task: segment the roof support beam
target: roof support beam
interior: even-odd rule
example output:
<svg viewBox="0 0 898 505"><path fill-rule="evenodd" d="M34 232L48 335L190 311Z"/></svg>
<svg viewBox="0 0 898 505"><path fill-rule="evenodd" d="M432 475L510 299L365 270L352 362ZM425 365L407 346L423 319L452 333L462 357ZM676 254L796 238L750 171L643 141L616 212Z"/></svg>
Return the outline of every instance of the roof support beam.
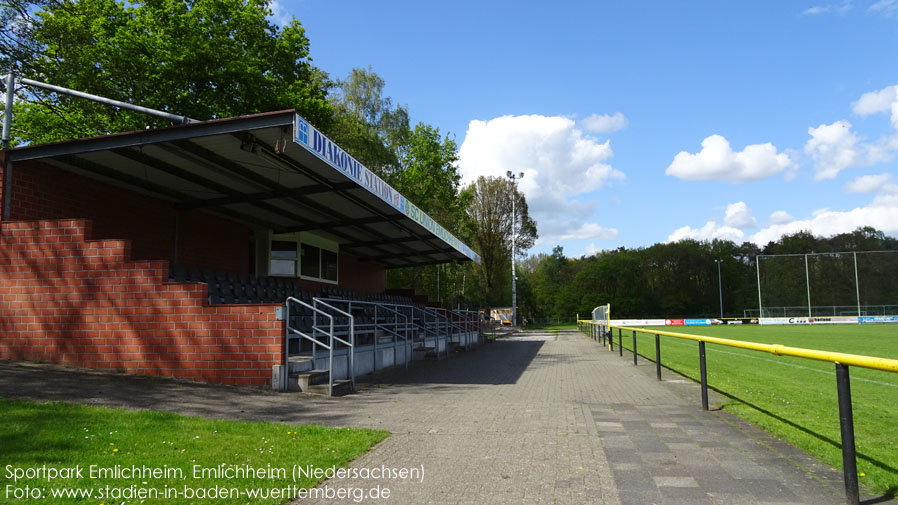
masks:
<svg viewBox="0 0 898 505"><path fill-rule="evenodd" d="M135 191L143 193L148 191L171 201L178 201L191 198L187 195L178 191L144 179L120 172L73 155L66 155L55 159L67 165L92 174L101 176L126 185ZM270 223L265 222L239 212L228 209L221 209L218 213L222 215L251 226L262 228L270 227Z"/></svg>

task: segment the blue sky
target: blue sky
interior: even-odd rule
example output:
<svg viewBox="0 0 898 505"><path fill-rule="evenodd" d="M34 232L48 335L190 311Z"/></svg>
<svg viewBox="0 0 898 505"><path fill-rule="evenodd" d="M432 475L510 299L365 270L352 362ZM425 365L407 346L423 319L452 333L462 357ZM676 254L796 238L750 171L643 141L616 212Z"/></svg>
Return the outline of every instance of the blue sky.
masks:
<svg viewBox="0 0 898 505"><path fill-rule="evenodd" d="M530 253L549 251L559 243L570 257L623 246L636 247L687 237L709 239L717 237L764 244L784 233L805 229L827 236L869 224L898 237L898 0L705 2L503 2L428 2L281 0L274 4L276 20L295 16L307 29L314 63L335 78L345 77L353 67L370 67L387 81L386 94L409 107L413 122L422 121L454 134L461 148L460 167L466 178L524 171L523 188L542 237Z"/></svg>

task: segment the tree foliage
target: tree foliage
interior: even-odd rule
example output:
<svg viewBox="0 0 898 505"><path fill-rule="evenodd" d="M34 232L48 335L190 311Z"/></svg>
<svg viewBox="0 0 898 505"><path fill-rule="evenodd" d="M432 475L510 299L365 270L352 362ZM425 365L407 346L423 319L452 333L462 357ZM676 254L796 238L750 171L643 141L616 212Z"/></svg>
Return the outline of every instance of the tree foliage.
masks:
<svg viewBox="0 0 898 505"><path fill-rule="evenodd" d="M481 256L481 287L486 299L487 304L492 305L505 298L501 289L505 284L502 280L504 271L510 269L512 242L514 237L517 256L523 256L526 250L530 248L538 237L536 223L530 218L526 200L513 183L505 178L480 176L470 187L472 199L468 212L473 228L472 239Z"/></svg>
<svg viewBox="0 0 898 505"><path fill-rule="evenodd" d="M310 64L308 37L297 19L280 28L269 21L269 0L143 0L121 3L111 0L51 1L39 4L41 8L31 15L31 21L8 22L5 42L15 47L22 76L45 82L202 120L294 108L315 124L327 129L333 115L327 98L327 75ZM166 125L166 120L31 88L25 96L28 100L16 112L17 135L21 141L37 143ZM21 39L31 37L29 45Z"/></svg>
<svg viewBox="0 0 898 505"><path fill-rule="evenodd" d="M335 91L329 99L334 112L334 119L330 132L336 141L367 167L385 179L401 171L400 161L410 134L409 120L407 106L394 106L391 98L383 95L385 81L369 67L368 69L353 68L348 77L337 82Z"/></svg>
<svg viewBox="0 0 898 505"><path fill-rule="evenodd" d="M764 307L793 306L806 311L809 279L813 305L854 305L856 300L853 251L898 251L898 240L866 226L853 232L822 239L806 231L788 235L761 248L747 242L740 245L724 240L701 242L689 239L671 243L659 243L647 248L622 248L582 258L566 258L558 246L551 254L534 257L521 273L532 288L531 299L525 299L519 304L528 318L571 318L576 314L588 314L597 305L611 303L613 312L620 317L635 318L658 317L706 317L719 315L720 308L716 259L721 260L720 271L723 289L724 316L741 317L744 309L758 308L757 260L759 255L795 254L791 257L761 258L761 283ZM898 252L886 254L857 254L861 304L898 304ZM807 253L833 253L826 256L809 256L807 278L803 255Z"/></svg>

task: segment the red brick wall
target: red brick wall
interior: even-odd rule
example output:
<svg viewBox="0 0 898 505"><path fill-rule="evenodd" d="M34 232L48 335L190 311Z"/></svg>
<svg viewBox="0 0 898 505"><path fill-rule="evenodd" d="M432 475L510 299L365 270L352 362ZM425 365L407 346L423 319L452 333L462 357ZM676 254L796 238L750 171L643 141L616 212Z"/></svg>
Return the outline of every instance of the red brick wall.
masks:
<svg viewBox="0 0 898 505"><path fill-rule="evenodd" d="M45 361L89 367L231 384L265 385L270 382L271 366L281 360L283 322L275 320L276 305L206 305L207 287L204 283L168 283L168 261L131 261L131 242L123 240L89 240L92 222L82 219L52 221L13 221L0 223L0 358Z"/></svg>
<svg viewBox="0 0 898 505"><path fill-rule="evenodd" d="M68 219L74 217L92 219L94 233L99 237L125 237L131 240L133 257L137 259L159 259L174 260L176 210L169 203L48 166L35 163L16 163L13 168L10 220ZM249 262L251 231L242 225L198 211L183 211L180 216L177 262L203 267L249 274Z"/></svg>

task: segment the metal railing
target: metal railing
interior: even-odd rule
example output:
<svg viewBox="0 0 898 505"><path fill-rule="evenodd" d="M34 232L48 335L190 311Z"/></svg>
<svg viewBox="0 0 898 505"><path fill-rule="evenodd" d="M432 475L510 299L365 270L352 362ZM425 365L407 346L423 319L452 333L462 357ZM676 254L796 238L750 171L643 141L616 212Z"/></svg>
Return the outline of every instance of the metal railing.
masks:
<svg viewBox="0 0 898 505"><path fill-rule="evenodd" d="M656 330L636 329L604 324L587 320L578 320L578 328L585 333L613 350L613 328L618 330L618 353L623 356L622 333L624 329L632 332L632 349L634 366L637 364L637 333L651 334L655 336L655 362L657 380L661 380L661 357L660 336L664 336L697 341L700 361L701 400L703 409L708 410L708 392L705 342L768 353L780 356L788 356L834 363L836 370L843 466L843 473L847 504L852 505L859 505L859 491L850 385L849 367L853 366L889 372L898 373L898 360L860 355L793 347L777 344L767 344Z"/></svg>
<svg viewBox="0 0 898 505"><path fill-rule="evenodd" d="M355 309L361 308L367 316L371 317L371 322L354 323L352 328L353 336L353 342L357 343L356 335L360 333L367 333L369 329L372 336L373 356L373 368L377 371L377 353L379 341L378 330L390 336L393 340L394 364L396 363L396 347L401 339L404 351L404 361L407 369L411 352L409 342L409 316L398 310L399 305L385 302L374 302L346 299L327 298L327 302L320 302L343 306L346 310L344 314L349 313L354 315ZM368 312L365 308L373 309ZM316 297L316 301L322 300Z"/></svg>
<svg viewBox="0 0 898 505"><path fill-rule="evenodd" d="M355 341L354 316L333 306L319 298L313 298L313 304L314 308L318 309L313 316L313 323L319 312L329 316L333 322L333 317L325 311L321 311L319 306L323 307L345 317L348 317L348 326L345 334L349 340L344 340L336 336L332 328L331 339L348 346L348 356L347 367L353 390L355 387L355 370L354 353ZM330 373L329 384L329 396L332 392L333 378L332 364L333 358L333 346L332 344L329 359ZM341 327L337 326L338 330Z"/></svg>
<svg viewBox="0 0 898 505"><path fill-rule="evenodd" d="M416 342L426 343L431 338L434 343L434 351L439 357L441 341L445 342L442 350L448 357L450 341L455 338L466 346L471 346L473 332L480 332L479 316L477 312L378 302L316 297L307 302L290 296L286 301L285 313L286 325L284 343L281 384L284 391L288 390L290 340L311 341L311 356L313 360L317 359L319 346L328 351L329 395L333 393L334 377L334 353L341 345L346 348L348 374L355 388L355 354L359 335L370 334L372 338L373 360L373 370L378 370L378 347L380 337L387 336L392 339L393 353L393 365L397 364L397 347L403 347L404 367L408 368ZM303 317L312 317L309 328L295 326L290 315L298 309ZM366 316L358 318L355 314L360 308Z"/></svg>
<svg viewBox="0 0 898 505"><path fill-rule="evenodd" d="M286 322L281 377L284 392L289 390L289 341L293 335L298 336L300 340L305 339L312 342L312 352L313 360L317 352L317 347L320 346L328 350L328 395L332 396L334 383L333 364L335 341L347 345L352 350L352 342L341 339L335 335L334 316L314 306L296 298L288 297L285 306L285 318ZM290 314L291 310L291 304L306 308L312 313L311 335L306 333L292 326ZM318 326L318 315L325 317L329 324L325 329ZM354 371L350 369L354 388ZM320 341L319 337L327 338L325 342Z"/></svg>

